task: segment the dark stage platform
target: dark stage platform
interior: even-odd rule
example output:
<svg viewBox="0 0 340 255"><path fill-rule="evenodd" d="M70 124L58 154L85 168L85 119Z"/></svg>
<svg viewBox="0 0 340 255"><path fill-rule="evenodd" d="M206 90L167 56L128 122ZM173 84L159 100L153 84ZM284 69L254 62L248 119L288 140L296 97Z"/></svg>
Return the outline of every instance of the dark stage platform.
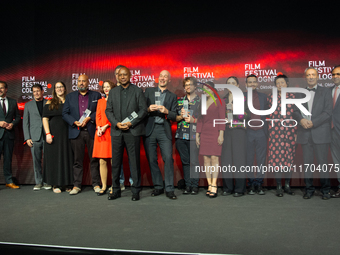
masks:
<svg viewBox="0 0 340 255"><path fill-rule="evenodd" d="M274 189L268 190L265 196L249 195L237 198L221 196L221 190L217 199L210 199L205 196L205 189L201 188L198 196L182 195L182 191L176 190L177 201L172 201L163 195L156 197L150 196L152 190L148 187L143 188L140 201L132 202L130 190L125 190L119 199L112 201L107 200L107 196L98 197L88 185L80 194L72 196L65 192L59 195L47 190L33 191L33 185L23 185L20 190L10 190L0 185L0 222L0 243L1 254L9 253L18 254L23 250L30 251L35 250L37 254L67 254L75 253L82 254L122 254L155 252L155 254L168 253L182 253L253 254L338 254L340 249L338 230L340 226L339 212L340 208L340 199L322 200L320 196L315 196L309 200L303 200L301 189L295 189L296 196L286 195L282 198L276 198ZM14 243L58 246L69 247L58 251L58 247L10 246L2 243ZM85 250L81 248L95 248Z"/></svg>

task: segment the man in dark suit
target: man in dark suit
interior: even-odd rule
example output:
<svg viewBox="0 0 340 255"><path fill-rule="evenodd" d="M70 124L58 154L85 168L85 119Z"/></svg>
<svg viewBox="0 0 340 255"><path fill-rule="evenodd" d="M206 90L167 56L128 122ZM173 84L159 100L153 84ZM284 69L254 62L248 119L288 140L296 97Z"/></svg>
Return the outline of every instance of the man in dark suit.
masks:
<svg viewBox="0 0 340 255"><path fill-rule="evenodd" d="M0 102L1 106L0 115L0 158L3 152L4 157L3 162L4 166L3 168L6 186L13 189L19 189L19 187L13 183L12 176L12 170L11 166L12 162L12 157L14 146L15 133L13 128L18 124L20 120L20 116L16 101L6 96L8 90L8 86L6 82L0 80Z"/></svg>
<svg viewBox="0 0 340 255"><path fill-rule="evenodd" d="M169 71L163 70L160 74L158 87L148 88L145 91L145 96L147 101L148 111L149 112L146 124L146 128L145 149L151 172L154 189L151 195L153 196L157 196L164 193L163 178L158 165L157 144L159 145L164 163L165 188L167 197L171 199L177 199L174 193L174 170L172 152L172 136L170 120L176 121L177 98L176 95L168 90L167 86L171 78Z"/></svg>
<svg viewBox="0 0 340 255"><path fill-rule="evenodd" d="M303 198L306 199L310 199L313 195L315 191L315 187L313 185L313 173L315 168L320 167L327 170L328 164L327 160L329 145L331 141L331 127L332 101L331 90L328 88L317 86L318 77L318 73L316 69L312 67L306 69L305 74L307 82L307 88L310 92L311 98L308 102L303 104L312 115L305 115L296 107L294 107L293 117L299 124L297 134L297 143L301 144L303 152L303 157L305 168L305 176L306 192ZM320 176L322 199L326 200L330 198L330 181L328 172L321 171ZM318 165L314 167L314 152L316 157ZM301 94L297 94L296 98L300 98L305 97Z"/></svg>
<svg viewBox="0 0 340 255"><path fill-rule="evenodd" d="M98 159L92 157L94 138L96 127L95 123L97 102L101 97L100 93L98 92L88 90L89 80L87 75L80 75L78 78L78 90L68 94L66 96L62 114L63 118L69 125L69 137L74 155L74 163L73 167L74 175L74 186L69 195L77 195L81 190L81 186L83 175L83 165L85 146L87 146L88 154L90 161L90 167L93 189L97 194L100 190L100 186L99 163ZM86 114L86 110L90 110L90 115Z"/></svg>
<svg viewBox="0 0 340 255"><path fill-rule="evenodd" d="M256 152L256 157L258 169L255 173L253 172L247 172L249 183L250 189L248 193L250 195L254 195L256 192L260 195L266 195L262 187L264 176L261 166L265 166L267 148L268 126L265 115L260 116L252 113L250 115L249 125L247 125L247 166L253 166L255 154ZM268 106L267 95L263 93L257 92L258 83L256 75L248 75L246 78L246 87L252 89L252 103L254 108L258 110L267 110ZM248 93L244 92L245 96L247 103L248 101Z"/></svg>
<svg viewBox="0 0 340 255"><path fill-rule="evenodd" d="M24 137L26 144L30 147L32 155L34 171L35 182L36 184L33 188L34 191L38 191L42 189L52 189L51 185L43 183L42 170L42 159L44 144L45 134L43 128L42 120L42 116L43 108L47 100L43 98L43 87L39 84L33 84L32 89L34 99L29 102L25 104L23 119L23 127Z"/></svg>
<svg viewBox="0 0 340 255"><path fill-rule="evenodd" d="M332 128L331 133L331 152L334 165L338 164L337 167L340 167L340 100L338 100L338 97L340 93L340 65L338 65L333 68L332 73L332 79L335 85L331 90L332 90L332 95L333 99L332 103L333 107L332 119L331 128ZM339 184L338 185L338 189L335 194L332 195L332 198L340 198L340 173L338 170L337 175Z"/></svg>
<svg viewBox="0 0 340 255"><path fill-rule="evenodd" d="M106 115L111 124L112 156L112 177L113 189L109 194L108 199L111 200L121 197L121 189L119 180L124 150L126 146L129 161L131 176L133 181L131 189L132 193L132 201L138 201L140 198L139 193L141 189L140 185L141 181L140 164L140 137L145 134L145 128L142 122L143 118L147 115L147 109L146 102L142 90L136 86L130 83L131 74L129 69L125 67L120 67L118 74L120 85L111 90L107 102Z"/></svg>

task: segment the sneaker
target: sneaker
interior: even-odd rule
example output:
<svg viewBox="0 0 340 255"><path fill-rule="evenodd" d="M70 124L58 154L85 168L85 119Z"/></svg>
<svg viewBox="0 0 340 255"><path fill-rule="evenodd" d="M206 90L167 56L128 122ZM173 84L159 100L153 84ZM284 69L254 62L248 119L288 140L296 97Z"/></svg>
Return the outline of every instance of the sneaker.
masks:
<svg viewBox="0 0 340 255"><path fill-rule="evenodd" d="M199 188L197 187L193 187L192 190L191 195L197 195L199 191Z"/></svg>
<svg viewBox="0 0 340 255"><path fill-rule="evenodd" d="M41 188L47 190L53 189L52 188L52 186L45 183L44 183Z"/></svg>
<svg viewBox="0 0 340 255"><path fill-rule="evenodd" d="M42 184L38 184L34 186L33 190L36 191L42 190L41 189L43 185Z"/></svg>
<svg viewBox="0 0 340 255"><path fill-rule="evenodd" d="M125 190L125 187L123 183L121 183L120 186L121 191Z"/></svg>
<svg viewBox="0 0 340 255"><path fill-rule="evenodd" d="M101 189L100 186L96 186L92 189L96 192L94 193L99 193Z"/></svg>
<svg viewBox="0 0 340 255"><path fill-rule="evenodd" d="M75 195L79 193L80 191L81 193L81 189L77 187L73 187L73 188L70 192L69 194L71 195Z"/></svg>

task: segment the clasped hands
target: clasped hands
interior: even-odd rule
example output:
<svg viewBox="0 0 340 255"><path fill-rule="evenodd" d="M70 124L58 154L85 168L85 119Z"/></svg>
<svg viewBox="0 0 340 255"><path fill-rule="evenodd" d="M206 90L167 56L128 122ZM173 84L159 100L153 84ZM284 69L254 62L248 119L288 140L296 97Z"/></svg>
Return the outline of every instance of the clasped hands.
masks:
<svg viewBox="0 0 340 255"><path fill-rule="evenodd" d="M308 129L313 127L313 124L311 120L303 119L302 118L300 122L301 126L305 129Z"/></svg>
<svg viewBox="0 0 340 255"><path fill-rule="evenodd" d="M8 130L11 130L13 128L13 124L12 123L8 123L4 121L0 121L0 127L4 128Z"/></svg>

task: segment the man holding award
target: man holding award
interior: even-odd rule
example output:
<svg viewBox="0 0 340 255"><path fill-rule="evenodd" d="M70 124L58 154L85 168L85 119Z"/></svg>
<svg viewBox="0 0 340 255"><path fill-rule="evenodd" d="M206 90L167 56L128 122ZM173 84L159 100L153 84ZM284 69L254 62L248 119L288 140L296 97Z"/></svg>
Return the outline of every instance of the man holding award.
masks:
<svg viewBox="0 0 340 255"><path fill-rule="evenodd" d="M66 96L62 114L64 120L69 124L69 137L74 156L73 172L74 174L74 186L69 195L77 195L81 190L81 186L83 175L83 165L85 146L86 144L90 161L90 167L93 189L97 194L100 190L99 162L97 158L92 158L93 145L94 141L94 136L96 129L95 121L96 115L97 102L101 97L100 93L98 92L88 90L89 80L87 75L80 75L78 78L78 85L77 83L78 90L68 94Z"/></svg>
<svg viewBox="0 0 340 255"><path fill-rule="evenodd" d="M156 196L160 195L164 192L163 177L158 165L157 144L159 145L164 163L164 175L166 196L170 199L178 199L174 193L174 170L172 152L173 151L171 125L170 120L176 121L177 111L177 99L176 95L168 90L167 86L171 78L169 71L163 70L160 74L158 87L152 88L147 88L145 91L145 96L147 101L148 111L149 112L146 127L145 149L151 172L154 189L151 196Z"/></svg>
<svg viewBox="0 0 340 255"><path fill-rule="evenodd" d="M126 147L129 161L131 176L133 183L131 188L132 194L132 201L137 201L141 198L139 194L141 189L140 185L141 181L140 164L140 137L145 134L145 128L142 122L143 118L147 115L147 107L145 98L141 89L130 83L131 74L129 69L125 67L120 67L118 74L118 80L121 85L114 88L110 91L105 112L107 117L111 124L112 156L112 182L113 188L108 196L109 201L121 197L121 191L119 179L123 157L124 147Z"/></svg>

